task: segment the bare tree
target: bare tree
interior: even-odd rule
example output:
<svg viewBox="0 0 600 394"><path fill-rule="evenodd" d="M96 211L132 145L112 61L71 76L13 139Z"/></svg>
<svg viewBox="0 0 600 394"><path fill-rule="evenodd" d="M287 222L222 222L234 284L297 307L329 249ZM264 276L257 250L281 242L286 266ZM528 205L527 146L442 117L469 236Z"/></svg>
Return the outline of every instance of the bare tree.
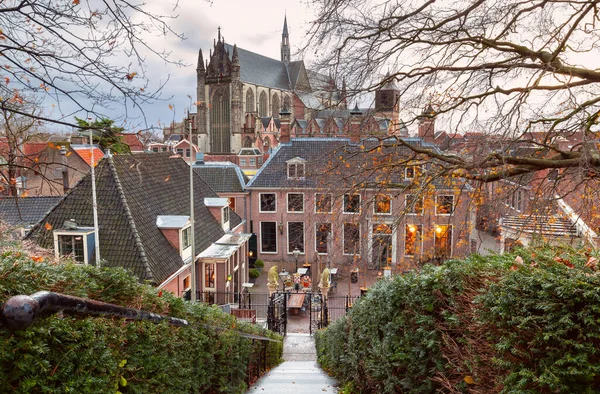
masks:
<svg viewBox="0 0 600 394"><path fill-rule="evenodd" d="M426 117L439 119L450 133L473 131L484 133L488 137L477 142L488 146L477 154L460 154L443 152L398 140L393 143L409 146L419 158L435 158L441 174L452 174L487 182L546 169L583 168L594 176L600 167L600 156L595 143L600 104L600 71L596 68L600 38L598 0L557 1L553 0L520 1L516 0L423 0L313 0L318 13L309 30L308 51L314 50L318 66L327 68L340 77L346 77L349 94L372 92L390 82L395 82L401 91L401 106L405 123L411 125ZM560 144L566 138L577 142ZM431 110L424 114L422 109L429 105Z"/></svg>
<svg viewBox="0 0 600 394"><path fill-rule="evenodd" d="M36 119L75 127L73 116L101 118L106 116L105 111L116 105L127 111L133 108L142 115L140 104L159 98L162 85L150 86L145 66L146 56L155 56L168 62L180 64L180 62L169 58L169 52L159 50L151 46L147 40L150 36L181 37L172 30L168 22L175 15L159 15L152 13L147 3L118 0L104 1L86 0L8 0L0 3L0 74L2 80L0 86L0 107L27 116L33 115L15 108L10 103L24 101L26 94L44 98L46 103L52 102L61 112L60 117L34 115Z"/></svg>

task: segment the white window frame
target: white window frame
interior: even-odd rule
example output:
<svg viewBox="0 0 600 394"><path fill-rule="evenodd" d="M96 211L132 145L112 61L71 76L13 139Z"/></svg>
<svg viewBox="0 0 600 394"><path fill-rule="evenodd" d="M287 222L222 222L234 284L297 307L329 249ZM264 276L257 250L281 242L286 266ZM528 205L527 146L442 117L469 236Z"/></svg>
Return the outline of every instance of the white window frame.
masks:
<svg viewBox="0 0 600 394"><path fill-rule="evenodd" d="M247 166L247 163L245 158L240 158L240 166L245 166L243 167Z"/></svg>
<svg viewBox="0 0 600 394"><path fill-rule="evenodd" d="M315 193L314 196L314 213L320 213L327 214L332 213L333 209L333 194L331 193ZM329 196L330 204L330 210L328 211L317 211L319 199L318 200L317 195L327 195Z"/></svg>
<svg viewBox="0 0 600 394"><path fill-rule="evenodd" d="M259 212L262 213L276 213L277 211L277 193L271 192L265 193L267 192L263 193L259 193ZM275 196L275 207L273 211L263 211L262 208L262 196L267 194L271 194Z"/></svg>
<svg viewBox="0 0 600 394"><path fill-rule="evenodd" d="M256 166L256 158L249 158L249 166Z"/></svg>
<svg viewBox="0 0 600 394"><path fill-rule="evenodd" d="M360 255L361 251L361 227L360 223L355 223L345 222L343 223L342 224L342 254L348 256ZM346 242L345 235L345 227L348 223L350 225L354 225L358 226L358 248L355 252L351 253L345 253L345 240Z"/></svg>
<svg viewBox="0 0 600 394"><path fill-rule="evenodd" d="M404 168L404 179L407 180L414 180L415 176L415 167L413 166L408 166ZM409 176L408 173L409 170L412 170L412 176Z"/></svg>
<svg viewBox="0 0 600 394"><path fill-rule="evenodd" d="M288 256L293 254L293 250L294 249L290 250L290 243L291 239L290 234L290 223L302 223L302 241L303 239L302 246L302 250L300 251L300 255L305 255L306 251L306 227L304 221L288 221L287 224L287 252Z"/></svg>
<svg viewBox="0 0 600 394"><path fill-rule="evenodd" d="M357 193L353 194L346 193L343 195L342 204L342 210L344 214L360 214L362 210L362 199L361 195ZM355 212L346 211L346 196L350 197L357 196L358 198L358 210L359 211Z"/></svg>
<svg viewBox="0 0 600 394"><path fill-rule="evenodd" d="M279 235L278 237L277 233L279 230L279 223L276 222L278 221L272 220L267 220L263 221L260 221L259 224L260 238L259 243L260 253L263 254L267 254L274 255L278 253L279 251ZM262 223L274 223L275 225L275 251L264 251L262 247L263 245Z"/></svg>
<svg viewBox="0 0 600 394"><path fill-rule="evenodd" d="M228 227L228 224L230 220L230 210L229 206L226 206L222 208L222 216L221 214L222 220L222 225L224 228Z"/></svg>
<svg viewBox="0 0 600 394"><path fill-rule="evenodd" d="M215 262L204 262L203 267L202 279L203 287L204 290L216 291L218 285L217 268L217 263ZM214 269L213 271L214 277L214 284L213 282L214 287L207 287L206 284L206 273L207 269L206 269L208 265L213 265Z"/></svg>
<svg viewBox="0 0 600 394"><path fill-rule="evenodd" d="M451 216L454 214L455 208L455 196L451 194L446 194L442 195L436 195L435 198L435 214L438 216ZM444 213L438 212L438 206L439 208L438 202L438 198L442 198L440 197L452 197L452 201L451 212L449 213Z"/></svg>
<svg viewBox="0 0 600 394"><path fill-rule="evenodd" d="M192 240L191 239L191 226L186 226L188 227L183 228L180 230L181 242L181 247L182 251L187 249L190 247L191 247ZM184 241L184 233L189 231L188 239L189 243L187 246L185 246Z"/></svg>
<svg viewBox="0 0 600 394"><path fill-rule="evenodd" d="M87 236L94 233L94 228L80 228L80 231L71 231L66 229L54 230L53 233L54 249L56 258L66 257L70 255L61 255L59 248L59 236L63 235L68 236L82 236L83 244L83 250L84 262L76 262L81 264L88 265L90 263L88 258L89 252L89 246L87 240Z"/></svg>
<svg viewBox="0 0 600 394"><path fill-rule="evenodd" d="M410 194L405 194L405 199L406 215L417 216L422 216L424 212L424 196L420 196L416 194L412 194L408 193ZM409 196L416 196L416 197L421 199L421 213L409 211L409 204L408 200Z"/></svg>
<svg viewBox="0 0 600 394"><path fill-rule="evenodd" d="M392 213L392 202L393 200L392 195L383 193L384 194L379 194L373 197L373 214L376 215L391 215ZM389 199L389 208L390 206L389 212L377 212L377 206L378 208L377 201L377 197L379 197L380 196L387 196Z"/></svg>
<svg viewBox="0 0 600 394"><path fill-rule="evenodd" d="M286 209L287 213L293 213L291 214L298 213L304 213L304 209L305 203L304 193L296 192L290 192L286 194ZM290 211L289 209L290 205L289 198L290 195L301 195L302 197L302 209L298 211Z"/></svg>

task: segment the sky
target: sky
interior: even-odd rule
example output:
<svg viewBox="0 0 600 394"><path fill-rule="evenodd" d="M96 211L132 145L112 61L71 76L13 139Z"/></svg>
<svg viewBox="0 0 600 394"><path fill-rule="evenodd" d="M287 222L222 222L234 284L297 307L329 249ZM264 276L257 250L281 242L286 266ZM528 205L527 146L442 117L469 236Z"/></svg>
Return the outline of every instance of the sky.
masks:
<svg viewBox="0 0 600 394"><path fill-rule="evenodd" d="M144 107L147 127L156 126L162 127L174 121L181 121L190 105L196 101L196 68L199 48L203 50L204 60L208 59L209 51L213 46L213 40L217 38L219 26L227 43L276 59L280 59L280 46L284 17L287 16L292 54L303 42L304 33L312 16L305 0L282 0L278 1L266 0L251 1L245 0L214 0L210 3L200 0L180 0L177 9L173 10L171 1L159 0L146 0L152 11L180 15L170 24L176 32L184 34L186 39L182 41L172 38L167 41L163 38L149 37L149 41L153 46L170 48L173 59L181 59L187 66L179 68L154 58L148 58L146 65L152 83L158 84L170 78L162 93L164 100ZM131 131L144 127L142 123ZM141 122L135 121L136 126Z"/></svg>

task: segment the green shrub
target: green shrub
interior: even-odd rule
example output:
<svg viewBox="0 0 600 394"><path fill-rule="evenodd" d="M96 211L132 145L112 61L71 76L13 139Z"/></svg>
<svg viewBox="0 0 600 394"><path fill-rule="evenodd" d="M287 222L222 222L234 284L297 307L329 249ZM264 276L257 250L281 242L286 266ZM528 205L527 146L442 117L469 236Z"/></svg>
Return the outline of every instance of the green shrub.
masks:
<svg viewBox="0 0 600 394"><path fill-rule="evenodd" d="M260 259L257 259L254 264L255 267L260 269L264 267L264 261Z"/></svg>
<svg viewBox="0 0 600 394"><path fill-rule="evenodd" d="M378 283L357 303L346 317L337 321L315 337L320 364L341 380L345 387L360 393L425 393L448 392L523 393L600 393L600 272L585 266L589 258L583 253L568 249L545 248L538 250L521 250L509 255L484 257L472 256L463 261L450 261L441 266L425 266L419 273L415 272ZM524 260L523 265L515 262L517 254Z"/></svg>
<svg viewBox="0 0 600 394"><path fill-rule="evenodd" d="M255 268L251 268L249 271L249 277L255 279L259 277L260 276L260 272Z"/></svg>
<svg viewBox="0 0 600 394"><path fill-rule="evenodd" d="M195 393L240 393L246 390L245 378L250 357L260 352L263 342L250 340L241 336L240 332L281 340L280 336L251 324L238 321L235 317L223 313L219 308L199 303L193 304L139 283L123 269L104 269L67 263L35 262L23 252L5 252L0 255L0 303L17 294L30 294L42 290L55 291L187 319L192 327L173 327L166 323L156 324L144 321L134 322L110 318L54 315L37 321L27 330L10 332L0 327L0 392L23 393ZM282 342L267 342L267 367L271 368L281 362Z"/></svg>

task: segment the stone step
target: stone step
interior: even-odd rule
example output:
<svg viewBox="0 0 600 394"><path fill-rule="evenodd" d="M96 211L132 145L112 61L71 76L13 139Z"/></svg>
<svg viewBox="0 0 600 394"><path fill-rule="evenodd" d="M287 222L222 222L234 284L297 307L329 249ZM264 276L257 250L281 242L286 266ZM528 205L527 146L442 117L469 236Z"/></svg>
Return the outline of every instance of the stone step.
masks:
<svg viewBox="0 0 600 394"><path fill-rule="evenodd" d="M296 394L337 393L336 381L330 377L320 368L316 362L306 361L285 361L282 364L270 371L258 381L249 389L248 393L254 393L279 394L288 392Z"/></svg>

